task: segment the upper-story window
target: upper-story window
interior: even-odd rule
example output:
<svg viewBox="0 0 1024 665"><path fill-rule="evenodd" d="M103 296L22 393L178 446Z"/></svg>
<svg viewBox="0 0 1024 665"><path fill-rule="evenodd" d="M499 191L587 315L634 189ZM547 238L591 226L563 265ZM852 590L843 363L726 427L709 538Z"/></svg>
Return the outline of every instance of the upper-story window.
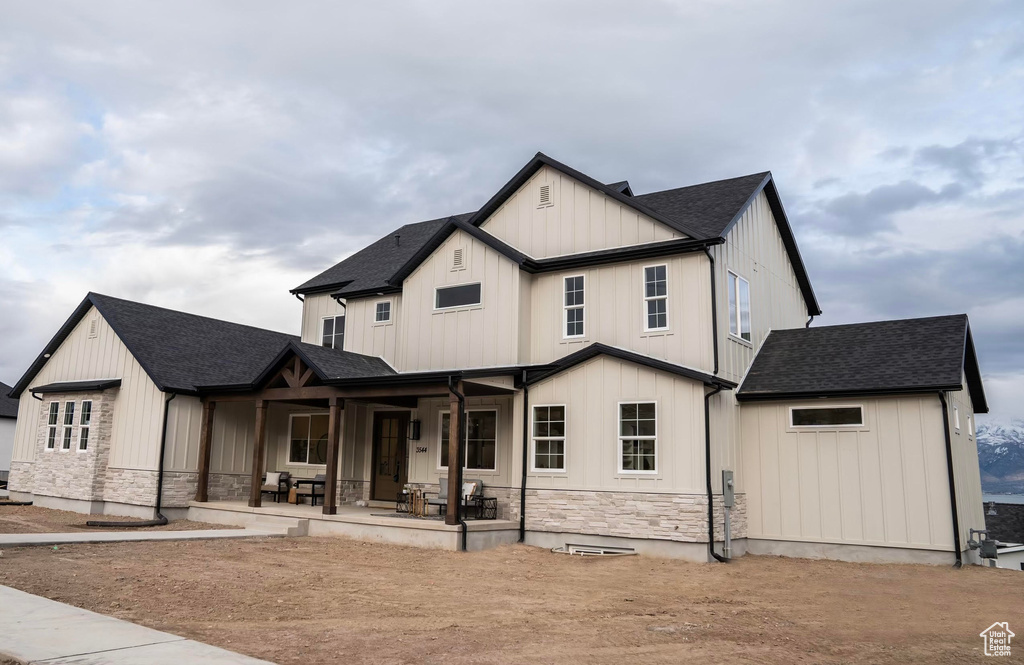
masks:
<svg viewBox="0 0 1024 665"><path fill-rule="evenodd" d="M584 285L585 279L583 275L564 277L564 320L565 328L564 337L584 337Z"/></svg>
<svg viewBox="0 0 1024 665"><path fill-rule="evenodd" d="M437 287L435 294L435 309L442 309L471 306L481 304L481 283L474 283L448 287Z"/></svg>
<svg viewBox="0 0 1024 665"><path fill-rule="evenodd" d="M645 331L668 329L667 294L667 265L645 266L644 271Z"/></svg>
<svg viewBox="0 0 1024 665"><path fill-rule="evenodd" d="M330 348L343 349L345 326L345 315L327 317L322 320L322 346Z"/></svg>
<svg viewBox="0 0 1024 665"><path fill-rule="evenodd" d="M91 424L92 406L92 401L86 400L82 402L80 416L80 422L78 451L86 451L88 447Z"/></svg>
<svg viewBox="0 0 1024 665"><path fill-rule="evenodd" d="M392 313L391 312L392 304L390 300L386 301L382 301L375 303L375 323L387 323L391 322Z"/></svg>
<svg viewBox="0 0 1024 665"><path fill-rule="evenodd" d="M730 334L747 341L751 341L750 300L749 282L745 279L730 271L728 277L729 314L730 318Z"/></svg>

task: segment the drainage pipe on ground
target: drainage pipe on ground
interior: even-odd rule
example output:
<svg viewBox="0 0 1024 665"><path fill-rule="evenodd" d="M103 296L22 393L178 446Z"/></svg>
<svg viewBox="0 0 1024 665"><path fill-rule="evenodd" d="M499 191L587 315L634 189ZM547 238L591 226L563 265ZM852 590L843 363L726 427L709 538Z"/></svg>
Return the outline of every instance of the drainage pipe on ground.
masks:
<svg viewBox="0 0 1024 665"><path fill-rule="evenodd" d="M163 418L163 423L159 455L156 504L155 509L156 519L134 522L104 521L86 521L87 526L112 528L119 527L146 527L167 525L168 520L162 513L162 493L165 451L166 450L167 428L170 402L175 399L178 393L170 393L169 397L165 400Z"/></svg>

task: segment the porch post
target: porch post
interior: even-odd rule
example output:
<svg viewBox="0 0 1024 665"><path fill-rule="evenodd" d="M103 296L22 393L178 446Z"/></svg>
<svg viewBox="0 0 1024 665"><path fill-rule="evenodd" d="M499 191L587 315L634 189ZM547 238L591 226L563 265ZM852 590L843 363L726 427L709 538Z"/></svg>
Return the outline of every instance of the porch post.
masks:
<svg viewBox="0 0 1024 665"><path fill-rule="evenodd" d="M261 507L261 492L263 472L266 434L267 404L266 400L258 399L256 405L255 439L253 449L250 499L248 503L249 507Z"/></svg>
<svg viewBox="0 0 1024 665"><path fill-rule="evenodd" d="M329 403L329 417L326 483L324 494L323 515L333 515L337 513L337 487L342 409L345 401L341 398L331 397Z"/></svg>
<svg viewBox="0 0 1024 665"><path fill-rule="evenodd" d="M459 512L461 501L460 472L463 461L460 457L460 435L462 431L461 422L463 415L458 397L455 392L450 391L450 411L448 449L448 482L447 495L448 499L445 523L449 525L455 525L459 523ZM461 382L456 388L461 393Z"/></svg>
<svg viewBox="0 0 1024 665"><path fill-rule="evenodd" d="M197 487L195 501L200 502L207 502L212 442L212 432L216 402L203 400L202 405L202 413L199 450Z"/></svg>

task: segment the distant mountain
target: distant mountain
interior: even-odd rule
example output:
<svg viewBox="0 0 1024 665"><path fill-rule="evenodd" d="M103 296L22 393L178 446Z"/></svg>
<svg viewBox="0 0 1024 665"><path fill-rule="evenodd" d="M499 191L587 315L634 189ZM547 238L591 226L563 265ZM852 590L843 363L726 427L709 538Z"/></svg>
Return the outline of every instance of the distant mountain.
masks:
<svg viewBox="0 0 1024 665"><path fill-rule="evenodd" d="M1007 423L993 422L978 423L976 435L983 492L988 493L1003 493L1024 494L1024 420L1013 420Z"/></svg>

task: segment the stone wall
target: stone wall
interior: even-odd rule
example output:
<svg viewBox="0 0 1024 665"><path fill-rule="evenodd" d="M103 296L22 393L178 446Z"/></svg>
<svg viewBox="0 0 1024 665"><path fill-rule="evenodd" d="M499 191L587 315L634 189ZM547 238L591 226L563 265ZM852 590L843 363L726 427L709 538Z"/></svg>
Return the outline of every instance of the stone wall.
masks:
<svg viewBox="0 0 1024 665"><path fill-rule="evenodd" d="M12 462L9 477L8 489L11 491L31 493L34 487L34 474L35 464L32 462Z"/></svg>
<svg viewBox="0 0 1024 665"><path fill-rule="evenodd" d="M156 502L158 475L156 471L114 468L107 468L103 494L98 499L112 502L146 506L155 506Z"/></svg>
<svg viewBox="0 0 1024 665"><path fill-rule="evenodd" d="M353 505L360 501L368 501L370 497L370 482L362 480L353 480L339 480L337 484L337 489L338 505Z"/></svg>

